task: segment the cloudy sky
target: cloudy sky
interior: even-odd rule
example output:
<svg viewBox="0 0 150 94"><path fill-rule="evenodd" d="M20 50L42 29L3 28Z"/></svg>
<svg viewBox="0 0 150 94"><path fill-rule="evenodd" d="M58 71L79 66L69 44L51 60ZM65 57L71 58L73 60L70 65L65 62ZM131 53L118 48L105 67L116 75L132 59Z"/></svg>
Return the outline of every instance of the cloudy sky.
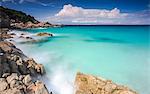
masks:
<svg viewBox="0 0 150 94"><path fill-rule="evenodd" d="M37 19L41 21L48 21L52 23L69 24L94 24L92 25L99 24L97 25L104 24L149 24L150 26L150 4L149 0L1 0L1 5L9 8L19 10L31 15L32 15Z"/></svg>

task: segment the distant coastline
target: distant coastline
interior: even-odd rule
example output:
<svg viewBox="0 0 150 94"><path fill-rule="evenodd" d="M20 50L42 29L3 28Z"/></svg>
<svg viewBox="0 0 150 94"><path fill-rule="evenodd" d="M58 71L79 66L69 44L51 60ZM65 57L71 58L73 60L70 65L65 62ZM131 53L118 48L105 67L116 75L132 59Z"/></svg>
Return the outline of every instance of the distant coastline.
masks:
<svg viewBox="0 0 150 94"><path fill-rule="evenodd" d="M146 24L140 24L142 25L138 24L137 25L135 24L131 25L133 24L129 25L125 24L112 24L114 25L110 24L100 24L98 25L62 25L65 26L150 26L150 25Z"/></svg>

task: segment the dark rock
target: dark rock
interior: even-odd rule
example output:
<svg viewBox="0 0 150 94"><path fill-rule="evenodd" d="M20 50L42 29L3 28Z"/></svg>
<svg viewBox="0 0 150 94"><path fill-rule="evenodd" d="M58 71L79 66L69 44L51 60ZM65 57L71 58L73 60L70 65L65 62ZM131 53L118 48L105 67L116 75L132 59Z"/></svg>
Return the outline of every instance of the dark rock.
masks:
<svg viewBox="0 0 150 94"><path fill-rule="evenodd" d="M29 73L29 71L25 65L19 65L18 68L20 73L24 75Z"/></svg>
<svg viewBox="0 0 150 94"><path fill-rule="evenodd" d="M26 37L26 39L34 39L31 37Z"/></svg>
<svg viewBox="0 0 150 94"><path fill-rule="evenodd" d="M19 73L18 68L18 66L14 61L10 61L10 68L12 73Z"/></svg>
<svg viewBox="0 0 150 94"><path fill-rule="evenodd" d="M2 69L3 73L11 73L11 71L8 63L3 63L2 66L3 71Z"/></svg>
<svg viewBox="0 0 150 94"><path fill-rule="evenodd" d="M14 33L10 33L10 35L17 35Z"/></svg>
<svg viewBox="0 0 150 94"><path fill-rule="evenodd" d="M23 33L21 33L21 35L26 35Z"/></svg>
<svg viewBox="0 0 150 94"><path fill-rule="evenodd" d="M10 26L10 18L9 17L5 12L1 11L0 12L1 12L0 21L1 19L0 24L0 28L9 28Z"/></svg>

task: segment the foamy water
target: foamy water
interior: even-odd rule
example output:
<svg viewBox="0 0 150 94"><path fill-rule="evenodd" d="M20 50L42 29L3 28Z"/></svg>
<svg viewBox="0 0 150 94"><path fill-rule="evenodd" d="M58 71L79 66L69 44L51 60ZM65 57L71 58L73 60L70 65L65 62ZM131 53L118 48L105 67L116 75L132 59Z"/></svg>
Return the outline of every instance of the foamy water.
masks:
<svg viewBox="0 0 150 94"><path fill-rule="evenodd" d="M111 26L104 27L100 26L90 27L67 27L59 28L37 29L25 30L26 32L30 32L32 36L33 36L39 32L52 32L55 36L51 38L47 38L48 41L36 43L28 43L20 44L20 42L16 43L17 47L23 50L25 54L29 56L34 58L38 63L42 63L45 67L47 73L43 79L46 84L49 88L49 90L53 90L54 94L73 94L75 90L74 89L74 83L76 72L80 71L86 73L104 77L104 78L113 80L114 82L128 86L141 94L149 94L150 92L149 88L150 80L150 75L147 74L150 72L150 64L149 60L150 52L149 43L150 45L149 39L149 35L150 31L148 26L139 27L131 26L127 27L127 26L123 27Z"/></svg>

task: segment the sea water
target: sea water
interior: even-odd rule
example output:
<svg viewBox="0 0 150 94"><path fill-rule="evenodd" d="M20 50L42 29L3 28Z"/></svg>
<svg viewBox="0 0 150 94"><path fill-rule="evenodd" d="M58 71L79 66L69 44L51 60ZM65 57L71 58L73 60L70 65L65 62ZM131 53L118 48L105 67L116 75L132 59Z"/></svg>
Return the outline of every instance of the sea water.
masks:
<svg viewBox="0 0 150 94"><path fill-rule="evenodd" d="M74 90L74 85L75 76L77 72L81 72L87 74L89 74L102 77L106 79L109 79L118 84L124 85L135 90L141 94L150 94L150 88L149 90L150 80L150 38L150 30L149 26L63 26L65 27L53 28L43 28L23 30L26 32L35 33L42 32L46 32L53 33L54 37L47 38L47 41L32 43L18 44L18 47L22 49L26 55L35 59L38 63L42 63L45 67L47 75L44 79L45 82L49 88L49 90L53 90L56 94L73 94Z"/></svg>

